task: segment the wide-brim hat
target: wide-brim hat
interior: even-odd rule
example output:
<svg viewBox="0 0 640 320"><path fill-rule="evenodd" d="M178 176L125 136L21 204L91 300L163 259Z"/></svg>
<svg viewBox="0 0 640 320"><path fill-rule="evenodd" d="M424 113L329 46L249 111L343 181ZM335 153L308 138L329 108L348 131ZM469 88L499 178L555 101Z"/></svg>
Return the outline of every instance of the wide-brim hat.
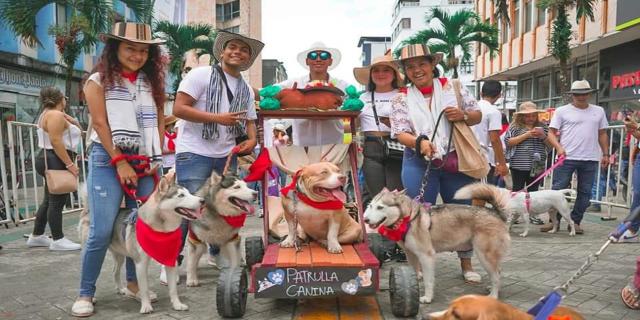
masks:
<svg viewBox="0 0 640 320"><path fill-rule="evenodd" d="M544 111L544 110L537 109L537 106L532 102L525 102L520 105L520 107L518 111L513 114L516 115L520 115L545 112Z"/></svg>
<svg viewBox="0 0 640 320"><path fill-rule="evenodd" d="M597 89L592 89L590 86L589 82L586 80L577 80L579 81L574 81L571 86L571 89L565 93L572 94L586 94L591 93L597 91Z"/></svg>
<svg viewBox="0 0 640 320"><path fill-rule="evenodd" d="M173 124L178 121L178 118L172 115L168 115L164 117L164 125L167 126Z"/></svg>
<svg viewBox="0 0 640 320"><path fill-rule="evenodd" d="M328 68L328 70L332 70L340 64L341 58L341 54L338 49L334 48L327 47L324 43L320 42L316 42L311 45L311 47L297 54L297 59L299 64L305 68L307 68L306 60L308 53L315 51L326 51L330 53L332 60L332 64Z"/></svg>
<svg viewBox="0 0 640 320"><path fill-rule="evenodd" d="M401 48L400 53L400 57L398 61L401 62L405 61L405 60L417 57L431 57L433 60L433 64L434 66L438 64L442 61L444 55L442 52L432 53L429 48L426 44L411 44Z"/></svg>
<svg viewBox="0 0 640 320"><path fill-rule="evenodd" d="M383 56L378 57L374 58L372 62L369 66L363 67L357 67L353 69L354 76L357 82L365 86L368 86L370 79L370 75L371 69L375 66L387 66L394 70L396 77L398 86L404 85L404 78L398 67L397 61L393 59L389 51L388 53Z"/></svg>
<svg viewBox="0 0 640 320"><path fill-rule="evenodd" d="M121 41L125 41L144 44L162 44L166 42L165 40L154 38L152 33L151 28L148 24L128 22L118 22L114 24L110 33L103 33L100 35L102 40L113 39Z"/></svg>
<svg viewBox="0 0 640 320"><path fill-rule="evenodd" d="M213 51L213 56L217 61L221 61L221 55L225 46L229 41L233 40L237 40L242 42L248 45L250 49L251 53L249 60L239 68L242 72L250 68L260 53L264 46L264 43L256 39L251 38L235 33L224 31L218 31L214 42Z"/></svg>

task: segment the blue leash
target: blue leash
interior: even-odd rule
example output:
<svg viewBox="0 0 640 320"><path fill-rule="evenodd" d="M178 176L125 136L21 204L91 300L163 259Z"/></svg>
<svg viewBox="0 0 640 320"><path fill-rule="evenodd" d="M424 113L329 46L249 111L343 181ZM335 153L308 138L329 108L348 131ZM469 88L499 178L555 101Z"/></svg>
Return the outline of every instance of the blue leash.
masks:
<svg viewBox="0 0 640 320"><path fill-rule="evenodd" d="M547 320L560 303L562 299L562 295L558 291L554 290L546 296L539 301L535 306L529 309L527 313L534 316L534 320Z"/></svg>

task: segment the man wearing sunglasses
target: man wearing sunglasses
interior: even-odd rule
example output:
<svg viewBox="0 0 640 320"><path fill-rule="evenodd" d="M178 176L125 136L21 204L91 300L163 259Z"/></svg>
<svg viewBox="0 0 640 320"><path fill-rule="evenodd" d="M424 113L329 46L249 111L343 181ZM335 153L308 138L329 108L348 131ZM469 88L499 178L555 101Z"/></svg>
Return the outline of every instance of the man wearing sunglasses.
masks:
<svg viewBox="0 0 640 320"><path fill-rule="evenodd" d="M309 82L319 80L328 82L344 92L349 83L331 76L328 71L333 70L340 62L341 56L339 49L326 47L322 42L316 42L309 48L299 53L297 57L298 62L304 67L309 69L309 73L297 78L287 80L278 84L283 88L292 88L295 82L298 88L304 88ZM292 143L299 146L307 146L342 143L343 135L343 127L341 121L331 120L314 120L294 119L292 126ZM271 139L270 135L265 135L265 141L267 146L271 146ZM271 132L271 128L265 128L265 132Z"/></svg>

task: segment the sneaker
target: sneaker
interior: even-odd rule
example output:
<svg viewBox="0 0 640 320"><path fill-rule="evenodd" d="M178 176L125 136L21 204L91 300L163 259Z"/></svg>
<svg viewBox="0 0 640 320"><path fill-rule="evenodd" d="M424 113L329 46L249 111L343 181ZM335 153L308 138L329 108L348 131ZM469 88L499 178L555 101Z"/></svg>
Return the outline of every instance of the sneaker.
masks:
<svg viewBox="0 0 640 320"><path fill-rule="evenodd" d="M160 281L161 284L166 286L167 284L168 286L166 270L164 265L162 265L161 268L161 272L159 277ZM180 283L179 282L179 273L178 276L176 278L176 284Z"/></svg>
<svg viewBox="0 0 640 320"><path fill-rule="evenodd" d="M540 219L536 217L530 216L530 218L529 219L531 224L538 225L544 225L544 222Z"/></svg>
<svg viewBox="0 0 640 320"><path fill-rule="evenodd" d="M579 224L574 224L575 228L575 233L578 234L584 234L584 230L581 228ZM567 230L570 231L570 226L567 226Z"/></svg>
<svg viewBox="0 0 640 320"><path fill-rule="evenodd" d="M51 245L52 241L50 238L45 235L34 236L32 233L31 236L30 234L26 243L28 247L48 247Z"/></svg>
<svg viewBox="0 0 640 320"><path fill-rule="evenodd" d="M638 237L638 233L631 230L626 230L624 234L617 240L619 241L614 241L612 242L619 243L635 243L640 242L640 238Z"/></svg>
<svg viewBox="0 0 640 320"><path fill-rule="evenodd" d="M56 240L52 241L49 247L50 251L68 251L79 250L81 249L81 245L63 237L63 238Z"/></svg>

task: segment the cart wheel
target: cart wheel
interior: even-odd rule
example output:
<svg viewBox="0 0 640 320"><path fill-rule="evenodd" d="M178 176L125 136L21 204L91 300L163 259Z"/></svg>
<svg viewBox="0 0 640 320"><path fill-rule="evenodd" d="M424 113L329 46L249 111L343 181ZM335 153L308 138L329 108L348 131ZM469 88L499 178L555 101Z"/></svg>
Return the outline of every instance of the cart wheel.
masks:
<svg viewBox="0 0 640 320"><path fill-rule="evenodd" d="M419 307L419 288L417 278L414 269L410 266L396 266L391 268L389 277L390 301L393 315L397 317L413 317L418 313Z"/></svg>
<svg viewBox="0 0 640 320"><path fill-rule="evenodd" d="M216 299L217 311L220 316L227 318L237 318L241 317L245 314L246 308L248 289L248 280L245 268L223 268L220 274L216 291Z"/></svg>
<svg viewBox="0 0 640 320"><path fill-rule="evenodd" d="M385 258L385 249L382 236L377 233L367 233L368 245L370 250L375 256L378 260L381 267L383 263Z"/></svg>
<svg viewBox="0 0 640 320"><path fill-rule="evenodd" d="M263 241L261 237L257 236L253 236L245 239L245 258L246 264L250 271L253 265L262 261L264 254L264 250Z"/></svg>

